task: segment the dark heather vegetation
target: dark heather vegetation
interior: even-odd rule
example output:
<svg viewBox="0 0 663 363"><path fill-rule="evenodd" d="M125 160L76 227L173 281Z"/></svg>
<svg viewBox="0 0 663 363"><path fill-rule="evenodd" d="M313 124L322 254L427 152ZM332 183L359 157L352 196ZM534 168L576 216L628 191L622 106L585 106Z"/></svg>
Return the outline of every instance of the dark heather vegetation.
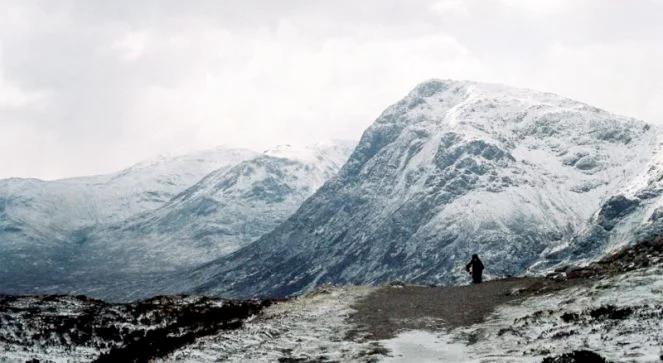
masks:
<svg viewBox="0 0 663 363"><path fill-rule="evenodd" d="M586 350L578 350L570 353L566 353L562 355L554 357L547 357L543 359L542 363L604 363L607 361L599 355L593 352Z"/></svg>
<svg viewBox="0 0 663 363"><path fill-rule="evenodd" d="M259 312L272 302L266 300L244 301L232 301L202 297L172 296L160 296L139 302L124 304L111 304L81 296L0 296L0 345L22 346L26 352L35 347L39 348L58 347L65 351L80 348L92 348L99 353L96 362L144 362L156 357L162 357L180 347L193 342L197 338L215 333L219 331L240 328L245 319Z"/></svg>

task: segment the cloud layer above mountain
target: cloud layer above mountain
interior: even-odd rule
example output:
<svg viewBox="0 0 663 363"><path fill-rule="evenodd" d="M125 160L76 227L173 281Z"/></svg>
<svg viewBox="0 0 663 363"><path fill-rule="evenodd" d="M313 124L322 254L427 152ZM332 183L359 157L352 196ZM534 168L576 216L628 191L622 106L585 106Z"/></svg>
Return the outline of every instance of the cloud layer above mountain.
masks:
<svg viewBox="0 0 663 363"><path fill-rule="evenodd" d="M16 176L50 178L106 172L159 153L180 152L223 144L260 149L276 143L303 143L312 139L357 138L385 107L421 81L431 78L470 79L552 91L616 112L658 123L663 122L663 68L663 23L658 19L663 3L652 1L628 2L615 0L549 1L503 0L499 1L300 1L14 1L6 0L0 18L0 177Z"/></svg>

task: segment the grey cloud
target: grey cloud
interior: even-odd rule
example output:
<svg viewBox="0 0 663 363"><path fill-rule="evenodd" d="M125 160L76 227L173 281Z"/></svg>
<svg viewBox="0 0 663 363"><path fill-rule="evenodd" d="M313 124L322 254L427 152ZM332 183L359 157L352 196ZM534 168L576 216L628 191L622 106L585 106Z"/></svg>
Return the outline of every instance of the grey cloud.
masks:
<svg viewBox="0 0 663 363"><path fill-rule="evenodd" d="M657 17L663 11L663 4L656 1L627 2L616 0L567 1L483 0L256 1L2 1L4 12L0 16L0 177L17 176L51 178L111 171L159 153L202 148L223 144L260 148L280 142L302 143L312 138L356 138L380 111L418 82L428 78L469 78L551 91L651 121L663 121L663 111L657 105L663 101L663 70L658 61L663 54L663 26Z"/></svg>

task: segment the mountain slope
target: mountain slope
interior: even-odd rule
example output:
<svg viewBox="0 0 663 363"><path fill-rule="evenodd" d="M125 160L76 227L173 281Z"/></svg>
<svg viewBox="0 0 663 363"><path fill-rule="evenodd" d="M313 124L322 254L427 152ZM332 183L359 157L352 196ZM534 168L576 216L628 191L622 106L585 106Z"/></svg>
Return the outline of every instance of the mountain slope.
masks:
<svg viewBox="0 0 663 363"><path fill-rule="evenodd" d="M583 229L567 243L552 251L535 267L539 268L562 262L566 260L590 260L606 254L633 242L651 239L663 234L663 144L659 142L657 146L656 154L647 164L643 166L641 172L621 189L604 201Z"/></svg>
<svg viewBox="0 0 663 363"><path fill-rule="evenodd" d="M329 181L288 220L253 244L193 271L182 280L199 285L193 291L223 294L228 296L285 295L301 292L323 283L374 283L395 280L428 283L452 283L466 280L462 267L472 253L480 253L491 277L518 274L557 249L563 247L590 223L592 216L610 197L618 194L637 177L656 153L657 131L643 122L611 114L582 103L551 94L481 83L433 80L419 85L405 98L387 109L364 134L356 149L337 177Z"/></svg>
<svg viewBox="0 0 663 363"><path fill-rule="evenodd" d="M113 222L125 219L134 214L158 207L212 171L232 166L241 161L254 157L257 153L248 150L219 148L212 150L176 157L164 157L140 163L116 173L105 175L73 178L50 181L15 178L0 180L0 195L6 214L14 220L31 224L47 224L71 230L93 224Z"/></svg>
<svg viewBox="0 0 663 363"><path fill-rule="evenodd" d="M238 150L217 150L210 154L200 154L141 164L114 175L49 182L5 180L6 185L18 183L6 191L0 210L0 293L82 293L109 299L148 296L164 287L169 287L168 278L173 272L197 266L234 251L270 231L289 216L312 194L344 164L354 145L346 140L300 148L285 145L260 153ZM201 165L209 166L222 165L194 182L190 179L200 176ZM36 187L26 187L27 182L36 183Z"/></svg>
<svg viewBox="0 0 663 363"><path fill-rule="evenodd" d="M0 180L0 251L0 275L5 286L17 278L25 277L29 280L37 275L51 276L53 269L62 270L64 262L86 241L90 232L102 224L120 221L137 214L160 206L213 170L223 170L243 160L253 157L257 154L249 150L219 148L212 150L170 158L164 157L141 163L113 174L48 181L15 178Z"/></svg>
<svg viewBox="0 0 663 363"><path fill-rule="evenodd" d="M334 176L347 159L354 143L339 141L328 144L321 144L300 148L287 145L277 147L253 158L241 162L229 169L220 169L209 174L158 209L141 214L135 217L96 231L90 235L82 254L88 262L92 259L92 271L102 263L117 271L163 271L195 266L234 251L268 233L288 217L327 180ZM113 261L106 261L109 254L115 257Z"/></svg>

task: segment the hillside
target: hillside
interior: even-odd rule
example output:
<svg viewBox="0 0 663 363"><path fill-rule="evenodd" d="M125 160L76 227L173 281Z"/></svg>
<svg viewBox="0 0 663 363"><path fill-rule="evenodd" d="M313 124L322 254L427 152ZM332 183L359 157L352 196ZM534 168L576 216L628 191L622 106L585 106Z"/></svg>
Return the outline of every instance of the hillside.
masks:
<svg viewBox="0 0 663 363"><path fill-rule="evenodd" d="M249 244L272 230L296 211L303 201L315 192L325 181L334 176L346 160L352 149L352 142L338 142L300 147L283 145L236 164L230 168L213 171L157 209L97 230L91 234L81 254L88 260L90 273L95 273L100 266L117 271L134 271L138 272L169 271L196 266L232 252ZM116 261L105 261L108 255L114 256Z"/></svg>
<svg viewBox="0 0 663 363"><path fill-rule="evenodd" d="M242 161L255 156L254 151L219 148L182 156L160 158L140 163L113 174L48 181L16 178L0 180L0 251L0 291L6 291L14 284L22 280L37 286L42 278L55 278L67 267L69 259L86 243L91 232L102 225L119 222L138 214L161 206L198 180L214 170L224 170Z"/></svg>
<svg viewBox="0 0 663 363"><path fill-rule="evenodd" d="M270 231L294 212L306 198L312 194L344 164L353 146L353 142L336 141L304 147L283 145L260 153L222 148L184 156L145 162L111 175L49 181L11 179L0 181L0 264L0 292L16 294L25 293L85 293L95 297L113 298L145 297L171 285L166 280L175 272L194 267L234 251Z"/></svg>

